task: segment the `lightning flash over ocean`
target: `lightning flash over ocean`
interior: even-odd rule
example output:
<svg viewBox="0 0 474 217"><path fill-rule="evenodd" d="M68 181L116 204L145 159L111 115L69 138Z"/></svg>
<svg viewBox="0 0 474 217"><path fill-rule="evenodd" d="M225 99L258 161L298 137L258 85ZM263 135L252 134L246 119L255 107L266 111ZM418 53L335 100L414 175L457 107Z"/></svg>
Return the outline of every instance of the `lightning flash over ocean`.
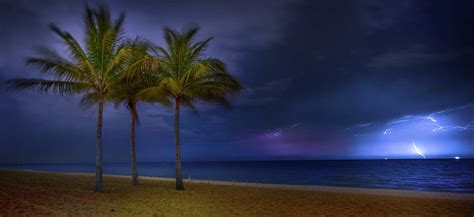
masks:
<svg viewBox="0 0 474 217"><path fill-rule="evenodd" d="M416 157L420 156L426 159L426 155L433 157L452 157L457 156L461 153L459 149L459 144L471 141L474 135L474 103L470 103L462 106L453 107L424 114L407 114L400 117L378 122L365 122L346 128L346 131L350 132L352 136L357 137L362 151L365 143L380 144L383 150L390 153L385 153L381 156L378 152L371 152L372 155L379 157L384 157L388 155L396 155L400 157ZM418 147L415 142L427 144L425 147ZM444 145L447 143L452 145Z"/></svg>
<svg viewBox="0 0 474 217"><path fill-rule="evenodd" d="M394 119L387 122L383 125L390 126L390 128L385 128L382 135L389 135L393 133L397 130L401 128L405 128L408 124L423 121L424 125L431 128L432 133L455 130L461 131L468 130L474 130L474 121L470 121L469 123L465 124L448 124L450 125L443 124L435 117L443 114L452 112L457 111L471 107L472 108L474 104L468 104L466 105L434 112L426 116L412 115L406 115L400 118ZM352 130L356 129L372 127L379 124L368 123L360 124L353 127L347 128L347 130ZM361 135L360 133L355 135Z"/></svg>
<svg viewBox="0 0 474 217"><path fill-rule="evenodd" d="M417 154L423 157L423 159L426 159L425 155L419 150L415 143L416 142L412 142L412 144Z"/></svg>

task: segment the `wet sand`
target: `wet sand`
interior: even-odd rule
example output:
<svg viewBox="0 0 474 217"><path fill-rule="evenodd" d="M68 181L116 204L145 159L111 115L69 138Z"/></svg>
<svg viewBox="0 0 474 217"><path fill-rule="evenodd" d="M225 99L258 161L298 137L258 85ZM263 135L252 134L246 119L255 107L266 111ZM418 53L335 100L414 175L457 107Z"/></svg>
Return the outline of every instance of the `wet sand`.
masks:
<svg viewBox="0 0 474 217"><path fill-rule="evenodd" d="M94 181L94 174L70 174L18 171L0 169L0 216L20 215L31 216L43 215L60 216L70 215L91 216L103 215L114 216L269 216L474 216L474 194L462 194L395 190L349 188L314 186L298 186L226 182L199 180L187 180L184 191L174 190L174 183L172 179L148 177L141 177L141 184L137 186L131 186L131 177L123 176L104 176L104 193L96 193L92 192Z"/></svg>

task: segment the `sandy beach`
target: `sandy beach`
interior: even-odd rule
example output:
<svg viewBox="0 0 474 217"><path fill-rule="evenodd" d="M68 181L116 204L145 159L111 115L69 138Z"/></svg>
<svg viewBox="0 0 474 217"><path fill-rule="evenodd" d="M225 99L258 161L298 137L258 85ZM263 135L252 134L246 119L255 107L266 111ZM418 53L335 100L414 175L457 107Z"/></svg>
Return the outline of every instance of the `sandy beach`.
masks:
<svg viewBox="0 0 474 217"><path fill-rule="evenodd" d="M96 193L92 191L94 180L92 174L68 174L26 171L17 171L0 169L0 216L20 215L33 216L41 215L56 216L72 215L89 216L103 215L114 216L269 216L474 216L474 194L464 194L373 189L308 186L269 185L259 184L224 182L197 180L186 183L186 191L175 191L172 179L161 178L141 177L141 185L132 187L130 177L105 175L105 193Z"/></svg>

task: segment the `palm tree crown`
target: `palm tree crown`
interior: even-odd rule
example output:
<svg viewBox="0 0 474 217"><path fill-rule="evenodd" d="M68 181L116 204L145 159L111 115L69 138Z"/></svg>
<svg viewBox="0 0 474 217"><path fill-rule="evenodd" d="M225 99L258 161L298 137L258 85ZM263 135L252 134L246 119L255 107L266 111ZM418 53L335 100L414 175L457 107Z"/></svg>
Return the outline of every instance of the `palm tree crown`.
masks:
<svg viewBox="0 0 474 217"><path fill-rule="evenodd" d="M156 55L159 59L160 72L163 78L159 86L160 90L165 91L175 98L179 97L182 104L196 110L192 103L194 100L198 100L222 104L226 106L230 105L225 96L230 93L237 93L240 89L240 85L232 75L227 70L226 66L221 60L213 58L207 58L203 55L212 37L202 41L194 42L193 40L199 28L192 28L187 31L180 33L175 30L168 28L164 28L164 36L167 47L156 47L154 50Z"/></svg>

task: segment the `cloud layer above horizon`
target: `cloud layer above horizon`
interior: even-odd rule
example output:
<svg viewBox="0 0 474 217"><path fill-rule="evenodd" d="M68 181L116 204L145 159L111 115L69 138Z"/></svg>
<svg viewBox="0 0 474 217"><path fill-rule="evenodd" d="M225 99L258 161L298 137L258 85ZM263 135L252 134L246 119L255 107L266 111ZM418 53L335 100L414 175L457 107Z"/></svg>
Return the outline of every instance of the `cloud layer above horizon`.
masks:
<svg viewBox="0 0 474 217"><path fill-rule="evenodd" d="M234 106L231 110L212 105L199 105L199 116L185 110L182 121L183 160L325 159L418 157L412 146L413 141L431 157L474 156L474 130L424 131L438 127L429 119L416 118L451 109L466 106L449 114L436 115L445 126L466 126L474 120L474 39L474 16L470 10L474 5L471 1L371 1L367 0L309 1L170 1L120 1L87 2L108 5L116 15L123 11L127 14L125 26L127 36L134 37L138 35L158 44L162 44L162 26L169 26L181 29L193 24L201 26L200 37L214 36L207 55L223 59L245 87L240 95L232 98ZM32 92L11 92L3 88L5 80L17 77L44 77L38 69L24 65L25 57L34 55L35 46L49 46L61 51L65 48L47 27L52 22L80 38L84 36L82 17L85 1L20 1L6 0L0 2L1 33L0 68L0 111L4 116L0 131L0 163L35 162L94 162L94 151L96 114L94 110L82 110L78 105L78 97L43 95ZM138 161L172 161L174 154L172 111L159 106L142 104L139 108L141 124L137 131ZM126 110L109 105L106 109L104 124L104 157L107 162L129 162L129 115ZM397 127L386 125L399 120Z"/></svg>

